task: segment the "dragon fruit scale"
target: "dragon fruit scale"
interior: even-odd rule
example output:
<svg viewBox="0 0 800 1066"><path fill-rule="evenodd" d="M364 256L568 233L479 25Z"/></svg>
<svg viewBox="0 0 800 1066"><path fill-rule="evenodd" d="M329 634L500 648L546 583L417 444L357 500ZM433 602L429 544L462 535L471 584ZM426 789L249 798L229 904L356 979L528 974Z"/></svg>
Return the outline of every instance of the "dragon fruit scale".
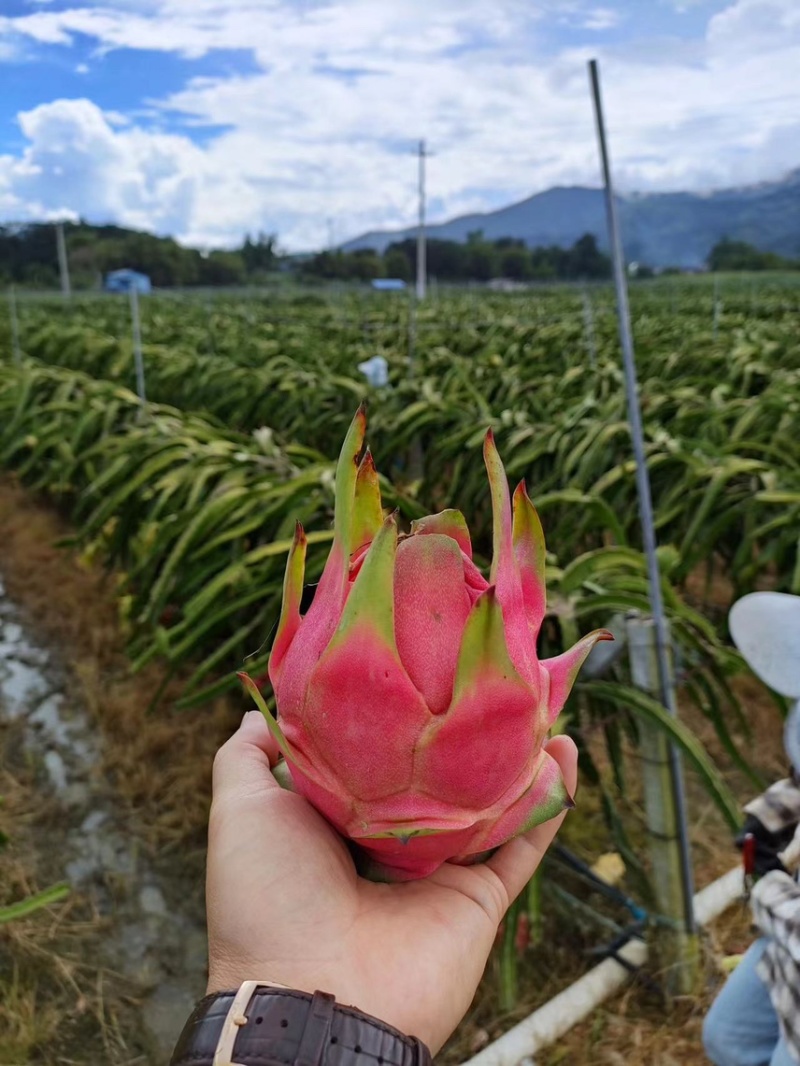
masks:
<svg viewBox="0 0 800 1066"><path fill-rule="evenodd" d="M265 712L285 758L292 786L359 848L362 871L375 878L398 881L425 877L445 862L467 863L572 805L557 763L542 746L592 645L611 634L596 630L560 656L539 662L535 643L545 612L545 546L540 520L521 483L510 500L507 479L490 430L483 445L493 508L493 559L488 582L473 562L467 525L460 512L451 509L413 522L409 535L399 534L394 515L383 517L378 476L369 450L362 453L367 419L362 405L351 424L336 467L334 541L311 607L300 615L307 538L299 524L287 562L281 615L268 666L280 719L272 720L253 682L242 676Z"/></svg>

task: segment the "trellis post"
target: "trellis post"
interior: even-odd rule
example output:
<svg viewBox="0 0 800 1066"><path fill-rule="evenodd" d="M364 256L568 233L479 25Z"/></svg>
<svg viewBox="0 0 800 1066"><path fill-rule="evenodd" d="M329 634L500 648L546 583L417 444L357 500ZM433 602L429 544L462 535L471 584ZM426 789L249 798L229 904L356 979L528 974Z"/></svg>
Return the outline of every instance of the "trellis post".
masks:
<svg viewBox="0 0 800 1066"><path fill-rule="evenodd" d="M609 238L611 248L629 422L636 465L636 480L641 529L648 576L650 605L652 617L648 631L647 677L649 685L655 681L655 690L664 706L672 716L677 716L668 630L662 595L650 482L646 459L624 259L608 151L597 61L592 59L588 65L604 184ZM677 747L670 742L666 747L665 758L669 776L669 794L662 793L664 803L669 809L670 825L674 824L674 843L679 884L681 935L678 942L682 954L676 969L681 984L695 983L696 953L691 947L697 937L693 905L693 876L681 763Z"/></svg>

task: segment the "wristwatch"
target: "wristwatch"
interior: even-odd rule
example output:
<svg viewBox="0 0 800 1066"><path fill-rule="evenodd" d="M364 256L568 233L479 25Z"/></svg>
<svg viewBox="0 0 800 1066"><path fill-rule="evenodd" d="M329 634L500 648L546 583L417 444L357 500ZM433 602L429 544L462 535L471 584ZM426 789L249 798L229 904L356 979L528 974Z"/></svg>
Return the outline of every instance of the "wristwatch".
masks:
<svg viewBox="0 0 800 1066"><path fill-rule="evenodd" d="M383 1022L354 1008L336 1003L334 996L320 991L311 994L255 981L246 981L237 990L209 995L200 1001L185 1025L170 1061L170 1066L432 1066L429 1049L417 1038L407 1036Z"/></svg>

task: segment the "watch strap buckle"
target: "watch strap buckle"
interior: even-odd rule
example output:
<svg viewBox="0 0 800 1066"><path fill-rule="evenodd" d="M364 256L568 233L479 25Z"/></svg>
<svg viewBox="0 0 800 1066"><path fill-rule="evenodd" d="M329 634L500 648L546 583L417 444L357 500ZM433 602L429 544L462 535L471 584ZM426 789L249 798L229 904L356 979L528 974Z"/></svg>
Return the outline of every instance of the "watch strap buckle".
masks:
<svg viewBox="0 0 800 1066"><path fill-rule="evenodd" d="M213 1060L213 1066L244 1066L234 1062L232 1057L236 1038L241 1027L247 1024L248 1019L245 1012L252 999L255 990L260 986L261 982L251 980L243 982L237 990L226 1017L219 1037Z"/></svg>

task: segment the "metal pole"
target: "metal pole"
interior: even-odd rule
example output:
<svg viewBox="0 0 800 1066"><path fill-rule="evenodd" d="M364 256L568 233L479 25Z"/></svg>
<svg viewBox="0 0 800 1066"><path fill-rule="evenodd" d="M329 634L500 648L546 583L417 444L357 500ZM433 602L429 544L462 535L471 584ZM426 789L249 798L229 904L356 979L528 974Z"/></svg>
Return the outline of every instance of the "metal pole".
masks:
<svg viewBox="0 0 800 1066"><path fill-rule="evenodd" d="M135 366L137 392L142 404L146 403L145 378L141 342L141 332L138 296L138 291L135 284L131 284L129 292L132 324L133 346Z"/></svg>
<svg viewBox="0 0 800 1066"><path fill-rule="evenodd" d="M594 321L592 305L588 292L584 289L582 294L584 325L587 349L591 367L595 369L597 362L597 351L594 327Z"/></svg>
<svg viewBox="0 0 800 1066"><path fill-rule="evenodd" d="M654 901L660 914L670 921L652 925L650 934L668 995L687 994L695 990L698 955L698 939L683 927L684 914L680 851L677 846L678 819L673 797L672 778L668 740L662 731L648 721L638 721L639 753L643 769L644 802ZM660 680L654 619L628 615L625 623L632 682L636 687L659 699Z"/></svg>
<svg viewBox="0 0 800 1066"><path fill-rule="evenodd" d="M643 541L647 563L649 590L655 630L661 698L670 715L678 716L671 680L668 636L661 589L650 484L646 462L628 297L620 232L614 195L606 137L597 61L592 59L588 64L605 189L607 220L612 253L620 338L622 350L628 414L636 463L636 481ZM672 743L669 754L680 851L685 930L694 935L696 928L693 907L693 877L680 758L676 747Z"/></svg>
<svg viewBox="0 0 800 1066"><path fill-rule="evenodd" d="M11 327L13 361L18 366L21 362L21 352L19 334L19 328L16 299L15 287L11 285L8 290L9 315Z"/></svg>
<svg viewBox="0 0 800 1066"><path fill-rule="evenodd" d="M69 298L71 294L71 288L65 236L63 222L57 222L56 227L57 250L62 293L65 298Z"/></svg>
<svg viewBox="0 0 800 1066"><path fill-rule="evenodd" d="M408 302L407 339L407 360L409 377L413 376L416 348L416 308L414 299L412 296Z"/></svg>
<svg viewBox="0 0 800 1066"><path fill-rule="evenodd" d="M717 274L714 275L713 302L713 337L716 341L718 334L719 323L721 308L721 304L719 294L719 278Z"/></svg>
<svg viewBox="0 0 800 1066"><path fill-rule="evenodd" d="M427 272L426 259L426 234L425 229L426 201L425 176L426 145L424 140L420 140L418 148L418 178L419 198L416 275L416 296L418 300L423 300L426 295L426 276Z"/></svg>

